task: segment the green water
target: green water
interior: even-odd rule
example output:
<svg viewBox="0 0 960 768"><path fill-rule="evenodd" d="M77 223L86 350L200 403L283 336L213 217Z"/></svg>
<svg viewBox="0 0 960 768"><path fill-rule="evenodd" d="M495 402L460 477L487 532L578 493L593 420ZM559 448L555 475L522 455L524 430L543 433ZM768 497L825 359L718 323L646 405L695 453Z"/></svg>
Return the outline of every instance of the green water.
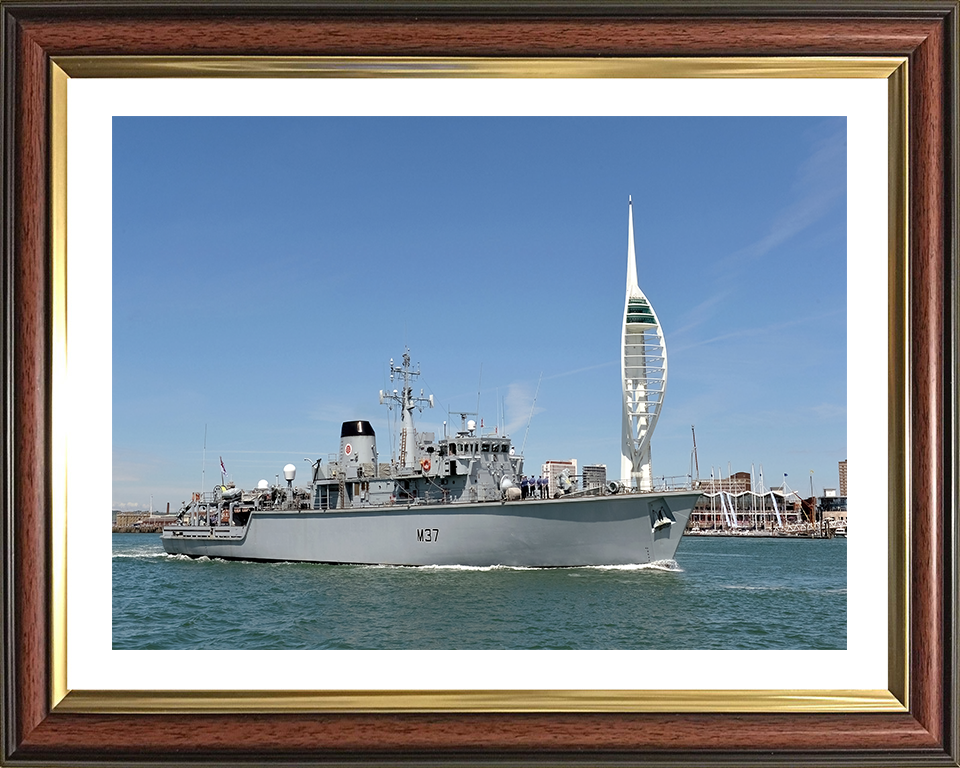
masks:
<svg viewBox="0 0 960 768"><path fill-rule="evenodd" d="M113 648L120 649L844 649L846 645L846 540L767 539L686 537L677 552L677 566L667 569L639 567L547 569L416 568L243 563L165 555L156 534L113 534Z"/></svg>

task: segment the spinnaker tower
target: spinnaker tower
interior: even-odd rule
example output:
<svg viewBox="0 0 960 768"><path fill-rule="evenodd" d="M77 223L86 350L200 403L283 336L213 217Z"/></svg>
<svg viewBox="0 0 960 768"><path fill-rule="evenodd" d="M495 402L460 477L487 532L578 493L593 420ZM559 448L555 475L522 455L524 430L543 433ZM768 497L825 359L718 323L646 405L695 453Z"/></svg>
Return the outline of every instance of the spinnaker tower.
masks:
<svg viewBox="0 0 960 768"><path fill-rule="evenodd" d="M640 288L638 282L635 252L632 195L628 203L628 242L626 292L623 321L621 371L622 375L623 419L621 479L642 490L653 490L650 441L659 417L667 382L667 351L661 326L653 307Z"/></svg>

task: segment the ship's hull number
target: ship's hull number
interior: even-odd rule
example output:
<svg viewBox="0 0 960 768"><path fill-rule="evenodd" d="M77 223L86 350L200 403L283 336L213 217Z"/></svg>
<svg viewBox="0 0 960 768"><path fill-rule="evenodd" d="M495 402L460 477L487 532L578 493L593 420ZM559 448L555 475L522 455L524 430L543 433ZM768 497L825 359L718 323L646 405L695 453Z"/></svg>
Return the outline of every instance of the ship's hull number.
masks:
<svg viewBox="0 0 960 768"><path fill-rule="evenodd" d="M417 540L420 542L436 542L438 539L438 528L425 528L423 529L417 529Z"/></svg>

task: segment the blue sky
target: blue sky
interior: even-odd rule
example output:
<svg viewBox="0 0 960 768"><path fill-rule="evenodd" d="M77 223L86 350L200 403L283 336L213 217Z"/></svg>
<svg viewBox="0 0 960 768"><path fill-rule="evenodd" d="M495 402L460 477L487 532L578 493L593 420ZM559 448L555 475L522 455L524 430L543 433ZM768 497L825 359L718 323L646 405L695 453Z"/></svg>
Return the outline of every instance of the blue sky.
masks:
<svg viewBox="0 0 960 768"><path fill-rule="evenodd" d="M618 476L621 421L619 359L626 265L628 195L633 195L639 283L659 315L669 350L669 383L652 451L655 476L686 475L691 465L691 426L695 424L701 477L763 466L766 485L788 484L806 494L813 469L815 490L838 485L837 462L846 458L846 121L842 118L113 118L113 508L176 507L200 486L206 429L206 489L219 480L219 456L237 484L247 488L295 463L303 480L307 463L337 450L341 421L368 418L376 428L381 455L389 455L393 414L377 402L391 357L398 361L407 345L423 372L420 384L438 406L419 415L421 429L441 432L448 412L477 410L488 428L500 421L524 450L528 473L550 458L608 464L608 476Z"/></svg>

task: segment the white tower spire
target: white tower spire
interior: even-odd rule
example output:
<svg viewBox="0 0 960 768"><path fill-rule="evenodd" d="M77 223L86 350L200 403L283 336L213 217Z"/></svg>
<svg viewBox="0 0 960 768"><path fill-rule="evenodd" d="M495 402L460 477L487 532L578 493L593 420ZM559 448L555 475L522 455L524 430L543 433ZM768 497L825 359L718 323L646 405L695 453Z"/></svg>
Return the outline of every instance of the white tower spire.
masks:
<svg viewBox="0 0 960 768"><path fill-rule="evenodd" d="M632 289L639 292L634 239L634 228L632 210L632 195L628 197L628 243L627 266L627 274L626 283L628 300Z"/></svg>
<svg viewBox="0 0 960 768"><path fill-rule="evenodd" d="M628 242L626 290L622 336L622 355L621 362L623 405L623 417L621 479L629 479L630 485L643 490L651 490L653 486L651 460L650 440L659 416L667 381L667 353L661 326L653 308L639 287L637 273L631 196L628 202Z"/></svg>

